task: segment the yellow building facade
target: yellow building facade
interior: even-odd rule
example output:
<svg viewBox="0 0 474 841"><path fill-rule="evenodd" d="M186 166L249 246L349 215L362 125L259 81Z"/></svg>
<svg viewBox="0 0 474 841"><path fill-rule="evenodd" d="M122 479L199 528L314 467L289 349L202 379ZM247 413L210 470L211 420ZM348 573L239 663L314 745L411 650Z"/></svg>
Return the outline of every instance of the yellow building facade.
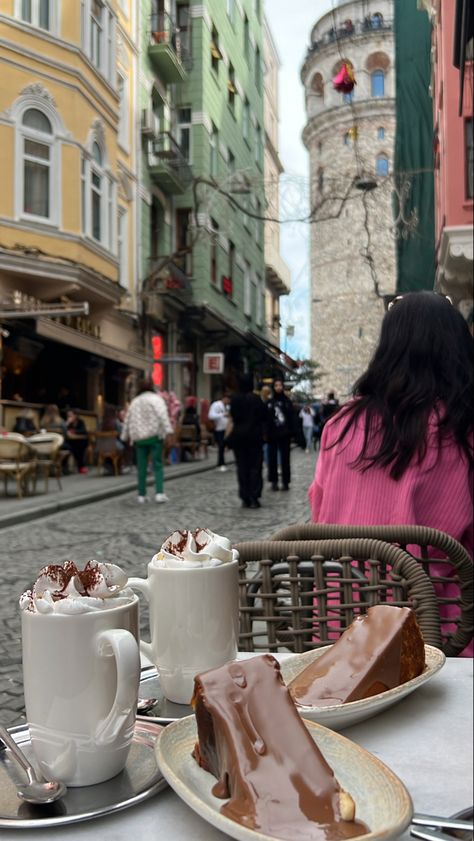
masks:
<svg viewBox="0 0 474 841"><path fill-rule="evenodd" d="M138 67L136 4L129 0L0 0L0 173L0 311L18 308L18 316L1 319L4 328L1 397L8 402L20 396L25 403L57 402L54 395L64 387L70 390L71 402L85 410L102 412L104 404L122 405L137 374L147 368L139 330L137 276L137 135L134 115ZM88 302L89 315L54 317L41 316L39 310L57 303L72 310L83 301ZM36 310L39 316L22 318L22 312Z"/></svg>

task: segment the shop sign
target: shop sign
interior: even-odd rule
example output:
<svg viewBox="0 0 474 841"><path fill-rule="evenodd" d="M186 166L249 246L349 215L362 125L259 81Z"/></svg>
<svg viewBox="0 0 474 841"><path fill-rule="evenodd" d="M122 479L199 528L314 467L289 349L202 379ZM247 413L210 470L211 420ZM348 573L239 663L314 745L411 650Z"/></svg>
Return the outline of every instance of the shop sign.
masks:
<svg viewBox="0 0 474 841"><path fill-rule="evenodd" d="M208 374L222 374L224 370L224 353L205 353L203 356L203 373Z"/></svg>

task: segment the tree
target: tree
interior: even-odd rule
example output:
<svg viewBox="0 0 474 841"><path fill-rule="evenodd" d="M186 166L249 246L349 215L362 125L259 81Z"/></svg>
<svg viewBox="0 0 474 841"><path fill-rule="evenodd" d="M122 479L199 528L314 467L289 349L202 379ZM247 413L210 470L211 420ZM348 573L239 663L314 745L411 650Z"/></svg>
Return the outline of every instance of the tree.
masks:
<svg viewBox="0 0 474 841"><path fill-rule="evenodd" d="M292 397L299 402L306 402L310 401L314 398L315 394L316 383L322 378L323 373L320 369L319 363L311 359L297 360L297 367L291 378L292 390Z"/></svg>

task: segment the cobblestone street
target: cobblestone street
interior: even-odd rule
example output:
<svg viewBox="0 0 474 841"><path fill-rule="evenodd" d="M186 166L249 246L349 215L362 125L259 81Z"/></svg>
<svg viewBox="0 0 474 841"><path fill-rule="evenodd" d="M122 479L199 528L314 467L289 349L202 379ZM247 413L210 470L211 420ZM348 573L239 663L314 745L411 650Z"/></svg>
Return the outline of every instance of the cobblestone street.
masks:
<svg viewBox="0 0 474 841"><path fill-rule="evenodd" d="M21 723L23 719L23 693L21 671L20 620L18 598L22 591L30 586L40 568L48 562L62 562L68 559L83 561L93 558L113 561L123 567L130 576L145 576L147 563L169 533L178 528L204 526L228 537L234 542L268 536L281 526L310 518L306 492L314 471L315 457L297 449L292 452L292 483L290 492L273 493L265 486L261 510L242 509L238 500L235 468L232 464L225 474L215 470L175 479L165 487L171 501L166 505L137 505L135 492L71 509L60 514L3 529L0 533L1 549L0 590L1 616L0 645L0 722L8 726ZM142 609L142 629L147 625L147 614Z"/></svg>

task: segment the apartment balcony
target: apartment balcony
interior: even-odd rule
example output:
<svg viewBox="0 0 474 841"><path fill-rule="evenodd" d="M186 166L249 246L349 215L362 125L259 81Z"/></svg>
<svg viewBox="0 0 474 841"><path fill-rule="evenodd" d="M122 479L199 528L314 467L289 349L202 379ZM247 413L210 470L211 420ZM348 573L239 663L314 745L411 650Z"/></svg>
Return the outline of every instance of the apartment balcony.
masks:
<svg viewBox="0 0 474 841"><path fill-rule="evenodd" d="M185 80L190 66L190 56L189 45L190 31L181 32L167 13L151 16L150 39L148 50L148 55L155 71L165 84L181 82Z"/></svg>
<svg viewBox="0 0 474 841"><path fill-rule="evenodd" d="M380 15L374 15L363 20L353 21L349 19L337 28L333 27L313 41L306 54L306 60L316 53L329 45L333 44L337 46L346 40L365 35L380 34L393 30L393 21L385 19Z"/></svg>
<svg viewBox="0 0 474 841"><path fill-rule="evenodd" d="M149 165L149 170L152 180L166 193L170 195L178 195L184 193L191 184L193 175L192 170L175 139L169 132L162 132L151 144L151 153Z"/></svg>
<svg viewBox="0 0 474 841"><path fill-rule="evenodd" d="M291 290L291 273L287 265L276 248L271 243L265 242L265 264L267 285L273 289L279 295L287 295Z"/></svg>

